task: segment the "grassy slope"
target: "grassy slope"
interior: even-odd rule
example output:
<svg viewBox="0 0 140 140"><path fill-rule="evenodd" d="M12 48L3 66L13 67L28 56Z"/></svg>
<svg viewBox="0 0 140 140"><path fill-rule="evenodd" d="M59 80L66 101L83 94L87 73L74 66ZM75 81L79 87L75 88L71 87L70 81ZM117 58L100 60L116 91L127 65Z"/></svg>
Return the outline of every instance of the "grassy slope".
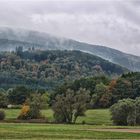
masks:
<svg viewBox="0 0 140 140"><path fill-rule="evenodd" d="M107 109L95 109L93 110L88 110L86 113L86 115L78 118L77 123L82 123L84 120L87 124L102 125L111 125L112 123L111 119L110 121L110 117L109 110ZM9 109L5 110L6 112L6 119L16 118L20 112L20 110L18 109ZM42 114L46 116L51 123L53 120L53 114L52 110L48 109L50 110L44 110L43 109Z"/></svg>

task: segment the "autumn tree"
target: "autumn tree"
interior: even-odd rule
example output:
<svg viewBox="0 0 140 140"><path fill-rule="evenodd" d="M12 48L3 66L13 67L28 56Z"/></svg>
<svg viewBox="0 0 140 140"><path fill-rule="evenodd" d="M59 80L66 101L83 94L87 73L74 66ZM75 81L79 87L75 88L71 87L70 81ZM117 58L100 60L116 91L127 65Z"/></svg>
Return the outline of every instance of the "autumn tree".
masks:
<svg viewBox="0 0 140 140"><path fill-rule="evenodd" d="M91 104L93 108L97 108L102 107L100 108L104 107L102 108L108 107L111 103L112 94L110 93L107 86L102 83L98 84L97 84L95 88L94 94L92 96L91 100Z"/></svg>
<svg viewBox="0 0 140 140"><path fill-rule="evenodd" d="M20 115L17 117L20 119L37 119L42 117L41 110L41 109L45 107L45 109L47 105L48 107L48 97L47 93L43 95L39 94L35 94L37 93L33 94L30 96L31 97L27 99L23 105L23 107L22 107Z"/></svg>
<svg viewBox="0 0 140 140"><path fill-rule="evenodd" d="M113 99L113 103L115 103L119 100L125 98L134 98L132 83L128 80L121 78L119 78L116 83L116 84L113 89L112 91Z"/></svg>

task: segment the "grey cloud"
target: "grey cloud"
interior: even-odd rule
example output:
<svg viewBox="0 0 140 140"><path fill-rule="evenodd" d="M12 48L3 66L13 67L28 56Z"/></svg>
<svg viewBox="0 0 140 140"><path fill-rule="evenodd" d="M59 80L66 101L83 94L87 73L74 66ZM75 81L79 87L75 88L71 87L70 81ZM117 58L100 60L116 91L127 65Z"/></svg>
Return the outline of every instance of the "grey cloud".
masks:
<svg viewBox="0 0 140 140"><path fill-rule="evenodd" d="M139 0L95 0L91 1L85 0L70 1L70 0L60 1L52 0L54 1L48 0L16 0L0 0L0 25L5 26L18 27L47 32L59 36L63 36L68 38L72 38L80 41L84 41L89 43L105 45L128 53L132 53L138 55L140 54L140 4Z"/></svg>

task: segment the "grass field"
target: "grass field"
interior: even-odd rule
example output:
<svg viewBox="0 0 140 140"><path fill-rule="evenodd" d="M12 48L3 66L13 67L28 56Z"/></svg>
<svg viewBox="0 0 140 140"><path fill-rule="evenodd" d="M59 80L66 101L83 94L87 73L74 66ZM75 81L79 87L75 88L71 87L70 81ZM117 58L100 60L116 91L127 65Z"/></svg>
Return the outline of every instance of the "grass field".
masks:
<svg viewBox="0 0 140 140"><path fill-rule="evenodd" d="M93 110L89 110L86 112L86 116L81 117L77 120L77 124L73 125L59 124L45 124L21 123L0 123L0 140L9 140L17 140L21 139L26 140L55 140L53 139L62 140L72 140L81 139L85 140L92 139L140 139L140 133L117 132L111 132L110 129L114 129L122 128L118 130L122 130L124 128L130 129L134 129L134 128L138 130L140 129L140 127L130 127L124 126L126 127L118 126L114 126L112 125L112 121L110 119L111 117L108 109L97 109ZM6 111L5 109L6 115L6 119L13 119L17 117L21 110L17 109L7 109ZM43 110L42 113L44 115L48 118L49 122L53 122L53 114L52 110L48 109L49 110ZM81 125L82 121L84 121L88 124L84 125ZM101 130L103 130L103 129L107 130L106 132ZM88 125L91 124L93 125Z"/></svg>
<svg viewBox="0 0 140 140"><path fill-rule="evenodd" d="M101 139L140 139L140 134L131 133L123 132L101 132L97 130L94 129L102 126L86 125L76 125L50 124L16 124L8 123L10 124L2 123L0 125L0 139L11 139L15 140L20 139L27 140L49 140L58 139L62 140L63 139L67 140L78 139Z"/></svg>
<svg viewBox="0 0 140 140"><path fill-rule="evenodd" d="M87 124L102 125L110 125L112 124L110 113L108 109L95 109L93 110L89 110L87 111L85 116L80 117L77 119L77 123L82 123L83 121ZM17 117L20 112L20 110L18 109L7 109L5 110L6 114L6 119L12 119L17 118ZM43 109L42 114L47 117L48 121L51 122L53 121L53 111L49 109L48 110L44 110Z"/></svg>

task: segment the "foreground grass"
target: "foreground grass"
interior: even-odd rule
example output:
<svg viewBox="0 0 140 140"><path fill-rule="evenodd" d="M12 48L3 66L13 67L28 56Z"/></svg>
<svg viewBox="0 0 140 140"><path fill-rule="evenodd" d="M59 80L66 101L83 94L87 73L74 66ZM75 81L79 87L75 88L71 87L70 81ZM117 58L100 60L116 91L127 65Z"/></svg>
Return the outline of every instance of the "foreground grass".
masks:
<svg viewBox="0 0 140 140"><path fill-rule="evenodd" d="M85 122L87 124L102 125L110 125L112 124L110 113L108 109L92 109L94 110L89 110L87 111L85 116L80 117L77 119L77 123L80 123ZM5 110L6 114L6 119L12 119L17 118L18 114L19 116L20 110L18 109L7 109ZM46 110L42 110L42 114L47 117L48 121L50 122L54 121L53 116L53 111L50 109Z"/></svg>
<svg viewBox="0 0 140 140"><path fill-rule="evenodd" d="M18 139L22 139L26 140L27 139L34 140L38 140L60 139L65 139L65 140L69 139L73 140L71 139L140 139L140 134L131 133L121 132L101 132L97 130L98 131L93 130L96 128L99 128L99 126L85 125L76 125L50 124L14 124L8 123L10 124L2 123L0 125L0 139L12 139L16 140Z"/></svg>

